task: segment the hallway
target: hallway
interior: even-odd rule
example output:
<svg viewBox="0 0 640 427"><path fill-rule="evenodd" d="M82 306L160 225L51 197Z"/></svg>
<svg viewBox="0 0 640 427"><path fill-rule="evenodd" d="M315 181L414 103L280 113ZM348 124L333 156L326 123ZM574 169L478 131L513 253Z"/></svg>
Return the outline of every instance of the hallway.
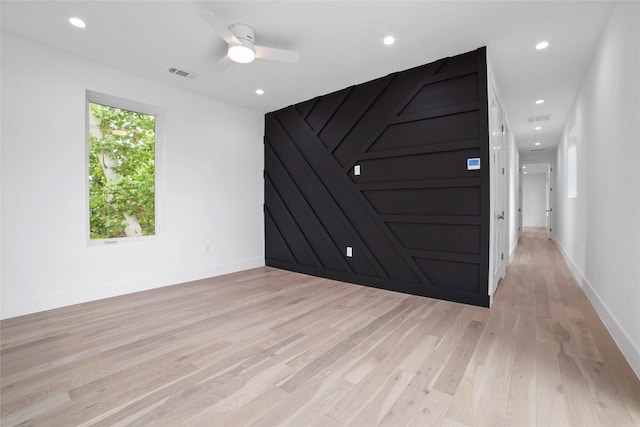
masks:
<svg viewBox="0 0 640 427"><path fill-rule="evenodd" d="M489 309L380 290L264 267L214 278L13 318L2 322L2 425L56 425L267 426L459 426L640 426L640 384L544 231L530 228L522 236L513 261L499 287L493 308Z"/></svg>
<svg viewBox="0 0 640 427"><path fill-rule="evenodd" d="M493 331L504 340L510 350L514 348L513 369L511 373L506 424L517 425L532 425L535 420L539 426L640 425L640 382L622 355L582 290L573 277L556 246L547 237L547 230L540 228L525 228L512 262L509 266L506 277L500 283L483 338L487 340Z"/></svg>

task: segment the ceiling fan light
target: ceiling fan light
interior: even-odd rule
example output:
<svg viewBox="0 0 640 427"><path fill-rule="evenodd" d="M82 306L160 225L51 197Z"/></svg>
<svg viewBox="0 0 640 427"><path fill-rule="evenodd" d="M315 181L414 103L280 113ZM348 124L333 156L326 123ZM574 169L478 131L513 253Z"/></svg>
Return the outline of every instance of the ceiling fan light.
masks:
<svg viewBox="0 0 640 427"><path fill-rule="evenodd" d="M228 47L228 55L231 60L238 63L248 63L252 62L255 58L255 52L249 47L241 45L236 45Z"/></svg>

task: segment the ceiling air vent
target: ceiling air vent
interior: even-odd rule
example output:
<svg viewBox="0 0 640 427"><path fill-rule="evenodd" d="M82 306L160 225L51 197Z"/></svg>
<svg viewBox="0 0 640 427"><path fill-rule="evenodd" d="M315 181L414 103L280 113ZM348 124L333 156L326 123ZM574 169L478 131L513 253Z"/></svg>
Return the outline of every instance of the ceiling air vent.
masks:
<svg viewBox="0 0 640 427"><path fill-rule="evenodd" d="M544 148L541 148L537 149L532 149L529 151L534 152L539 152L546 151L546 149Z"/></svg>
<svg viewBox="0 0 640 427"><path fill-rule="evenodd" d="M546 121L550 120L550 114L546 114L546 115L535 116L527 117L527 122L530 123L535 123L539 122Z"/></svg>
<svg viewBox="0 0 640 427"><path fill-rule="evenodd" d="M176 68L170 68L167 70L171 73L181 77L184 77L192 79L196 79L199 75L195 73L188 71Z"/></svg>

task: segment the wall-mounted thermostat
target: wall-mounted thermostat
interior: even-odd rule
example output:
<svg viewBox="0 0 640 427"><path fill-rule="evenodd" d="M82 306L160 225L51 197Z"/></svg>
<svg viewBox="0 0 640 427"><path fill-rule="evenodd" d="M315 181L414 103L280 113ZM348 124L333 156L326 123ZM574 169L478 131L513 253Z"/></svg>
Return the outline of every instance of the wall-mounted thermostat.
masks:
<svg viewBox="0 0 640 427"><path fill-rule="evenodd" d="M467 170L479 170L480 168L480 158L468 158L467 161Z"/></svg>

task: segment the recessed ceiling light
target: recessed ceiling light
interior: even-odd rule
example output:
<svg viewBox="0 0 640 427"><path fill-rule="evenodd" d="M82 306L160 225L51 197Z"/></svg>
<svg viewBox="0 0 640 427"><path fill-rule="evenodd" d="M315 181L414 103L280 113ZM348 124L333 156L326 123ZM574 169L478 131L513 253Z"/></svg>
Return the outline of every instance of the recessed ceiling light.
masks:
<svg viewBox="0 0 640 427"><path fill-rule="evenodd" d="M542 50L548 47L549 45L550 44L546 41L541 41L536 45L536 49L538 50Z"/></svg>
<svg viewBox="0 0 640 427"><path fill-rule="evenodd" d="M383 43L386 45L391 45L395 43L395 38L391 36L387 36L383 39Z"/></svg>
<svg viewBox="0 0 640 427"><path fill-rule="evenodd" d="M263 95L264 94L264 90L260 89L258 89L254 92L259 95Z"/></svg>
<svg viewBox="0 0 640 427"><path fill-rule="evenodd" d="M86 23L81 19L76 17L70 17L68 21L69 23L78 28L84 28L86 27Z"/></svg>
<svg viewBox="0 0 640 427"><path fill-rule="evenodd" d="M534 144L535 146L539 146L542 144L539 142L535 142Z"/></svg>
<svg viewBox="0 0 640 427"><path fill-rule="evenodd" d="M543 129L539 126L538 126L533 129L537 130L539 130Z"/></svg>
<svg viewBox="0 0 640 427"><path fill-rule="evenodd" d="M524 169L526 169L526 166L521 167Z"/></svg>
<svg viewBox="0 0 640 427"><path fill-rule="evenodd" d="M527 174L527 172L525 171L522 173Z"/></svg>
<svg viewBox="0 0 640 427"><path fill-rule="evenodd" d="M545 101L543 99L539 99L534 102L537 104L543 104Z"/></svg>

